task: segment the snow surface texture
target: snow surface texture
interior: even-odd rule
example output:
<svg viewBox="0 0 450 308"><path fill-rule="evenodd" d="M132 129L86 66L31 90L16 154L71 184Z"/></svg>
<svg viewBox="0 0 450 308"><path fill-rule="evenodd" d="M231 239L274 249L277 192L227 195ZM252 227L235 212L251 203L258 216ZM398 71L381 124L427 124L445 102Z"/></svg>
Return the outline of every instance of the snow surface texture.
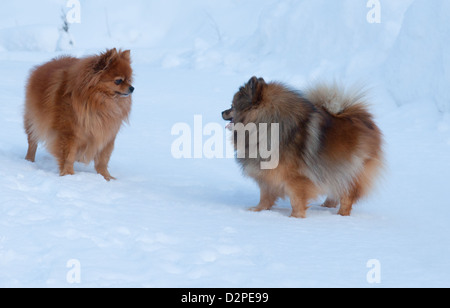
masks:
<svg viewBox="0 0 450 308"><path fill-rule="evenodd" d="M0 287L411 287L450 287L450 203L446 194L449 188L450 160L450 5L447 0L411 0L381 1L381 23L369 23L366 18L370 8L362 0L227 0L171 0L165 1L131 0L126 3L114 0L81 1L81 23L70 24L69 33L62 31L61 14L68 0L21 1L0 2ZM258 203L259 190L252 180L244 178L233 159L173 159L171 127L180 122L194 126L194 115L202 115L204 124L211 122L226 126L221 119L221 111L229 108L234 91L253 75L285 82L300 89L317 80L367 84L371 89L372 107L386 140L387 169L383 180L372 197L360 203L349 218L338 217L336 211L313 206L305 220L291 219L289 201L282 201L272 212L250 213L245 209ZM54 158L42 148L38 149L37 162L32 164L24 160L27 147L22 121L25 82L32 67L62 53L81 56L102 51L109 47L132 49L136 88L131 124L121 131L109 169L118 180L107 184L92 166L76 165L76 175L60 178ZM78 266L66 266L70 260L78 260ZM80 278L80 284L71 284L73 277Z"/></svg>

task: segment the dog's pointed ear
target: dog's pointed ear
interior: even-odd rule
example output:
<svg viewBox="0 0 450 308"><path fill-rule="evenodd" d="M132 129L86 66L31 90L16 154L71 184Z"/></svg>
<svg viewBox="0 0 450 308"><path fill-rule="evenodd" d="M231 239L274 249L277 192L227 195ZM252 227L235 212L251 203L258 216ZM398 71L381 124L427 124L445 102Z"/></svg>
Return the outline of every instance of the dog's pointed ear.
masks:
<svg viewBox="0 0 450 308"><path fill-rule="evenodd" d="M126 60L130 62L131 62L131 51L129 50L125 50L127 51L123 51L121 54L121 57Z"/></svg>
<svg viewBox="0 0 450 308"><path fill-rule="evenodd" d="M251 89L255 89L256 88L258 84L266 85L266 83L264 79L262 78L258 78L255 76L253 76L247 83Z"/></svg>
<svg viewBox="0 0 450 308"><path fill-rule="evenodd" d="M254 77L251 78L247 84L247 87L250 92L252 96L252 104L259 104L262 99L263 91L266 85L267 85L264 79L262 78L258 78L254 76Z"/></svg>
<svg viewBox="0 0 450 308"><path fill-rule="evenodd" d="M118 55L117 50L116 48L108 50L106 52L100 55L97 61L94 66L94 71L96 72L100 72L106 70L114 58Z"/></svg>
<svg viewBox="0 0 450 308"><path fill-rule="evenodd" d="M255 87L258 81L258 78L255 76L253 76L248 82L247 84L249 88L249 89L253 90Z"/></svg>

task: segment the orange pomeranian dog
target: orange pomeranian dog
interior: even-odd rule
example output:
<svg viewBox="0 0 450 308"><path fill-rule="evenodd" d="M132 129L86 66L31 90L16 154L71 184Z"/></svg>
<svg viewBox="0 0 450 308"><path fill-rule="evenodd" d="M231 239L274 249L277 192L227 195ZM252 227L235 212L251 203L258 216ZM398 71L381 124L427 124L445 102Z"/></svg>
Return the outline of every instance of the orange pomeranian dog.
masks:
<svg viewBox="0 0 450 308"><path fill-rule="evenodd" d="M57 159L61 176L74 175L74 162L89 163L94 160L96 171L108 181L113 179L108 170L108 166L113 149L116 137L123 123L128 121L132 103L131 94L133 93L130 51L119 51L112 49L100 55L80 59L71 57L60 57L34 69L31 74L27 87L24 123L29 145L26 159L34 163L39 141L44 143L49 152Z"/></svg>
<svg viewBox="0 0 450 308"><path fill-rule="evenodd" d="M327 195L328 199L323 206L334 208L340 204L339 215L349 216L355 203L368 194L373 182L383 166L382 133L375 123L372 115L368 110L363 91L349 92L336 86L319 85L303 93L276 82L266 83L264 79L254 77L237 92L233 99L232 108L223 112L224 120L231 121L235 136L233 140L238 155L251 152L258 153L260 143L273 144L261 138L262 135L272 139L277 138L279 144L278 151L279 163L274 168L265 170L260 167L265 158L261 153L252 157L237 157L246 175L256 180L260 187L261 197L259 205L251 210L260 211L271 209L279 198L289 197L292 205L292 217L305 218L309 202L319 195ZM259 142L238 144L236 136L239 132L238 125L251 127L252 122L255 132L249 129L249 135L261 136ZM259 124L279 124L279 136L270 135L258 128Z"/></svg>

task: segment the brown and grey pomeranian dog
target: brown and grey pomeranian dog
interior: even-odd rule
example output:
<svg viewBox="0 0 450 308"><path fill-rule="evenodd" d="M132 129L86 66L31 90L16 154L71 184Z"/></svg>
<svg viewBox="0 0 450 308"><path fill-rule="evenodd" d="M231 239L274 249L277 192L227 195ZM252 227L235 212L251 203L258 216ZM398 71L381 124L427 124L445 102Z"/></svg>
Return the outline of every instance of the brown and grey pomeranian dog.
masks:
<svg viewBox="0 0 450 308"><path fill-rule="evenodd" d="M321 195L329 196L322 206L335 209L340 203L339 215L349 216L355 203L367 195L383 166L382 135L367 107L364 91L349 92L337 86L318 85L303 93L289 88L280 83L267 83L261 78L253 77L245 86L241 87L234 97L231 109L224 111L222 117L233 124L227 126L235 132L233 139L239 162L247 176L254 178L261 188L260 204L250 210L259 211L271 209L279 198L289 197L292 205L292 217L305 218L309 202ZM260 154L261 141L270 145L273 156L277 156L277 164L270 168L262 168L262 163L267 162L267 157ZM243 131L250 140L252 135L258 135L254 142L247 141L240 144L238 135ZM276 123L278 129L267 131L269 126L273 127ZM278 144L273 144L274 137ZM251 156L251 152L259 154Z"/></svg>
<svg viewBox="0 0 450 308"><path fill-rule="evenodd" d="M108 164L113 150L116 137L123 123L127 121L131 110L132 101L131 96L134 90L132 84L132 73L130 51L119 51L112 49L101 54L80 59L71 57L60 57L34 69L31 74L27 86L24 123L29 145L26 159L34 163L39 141L43 143L51 154L57 159L61 176L74 174L74 162L88 163L94 160L96 171L108 181L113 179L108 170Z"/></svg>

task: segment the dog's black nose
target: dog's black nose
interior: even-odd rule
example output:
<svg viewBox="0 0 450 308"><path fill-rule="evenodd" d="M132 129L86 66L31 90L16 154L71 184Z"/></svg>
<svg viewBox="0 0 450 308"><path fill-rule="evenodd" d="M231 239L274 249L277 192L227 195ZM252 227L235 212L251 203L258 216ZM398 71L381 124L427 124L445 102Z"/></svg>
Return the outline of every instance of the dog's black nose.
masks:
<svg viewBox="0 0 450 308"><path fill-rule="evenodd" d="M132 86L130 86L129 91L130 94L134 92L135 88Z"/></svg>
<svg viewBox="0 0 450 308"><path fill-rule="evenodd" d="M228 111L224 111L223 113L222 111L222 117L224 120L228 120L229 111L228 113Z"/></svg>

